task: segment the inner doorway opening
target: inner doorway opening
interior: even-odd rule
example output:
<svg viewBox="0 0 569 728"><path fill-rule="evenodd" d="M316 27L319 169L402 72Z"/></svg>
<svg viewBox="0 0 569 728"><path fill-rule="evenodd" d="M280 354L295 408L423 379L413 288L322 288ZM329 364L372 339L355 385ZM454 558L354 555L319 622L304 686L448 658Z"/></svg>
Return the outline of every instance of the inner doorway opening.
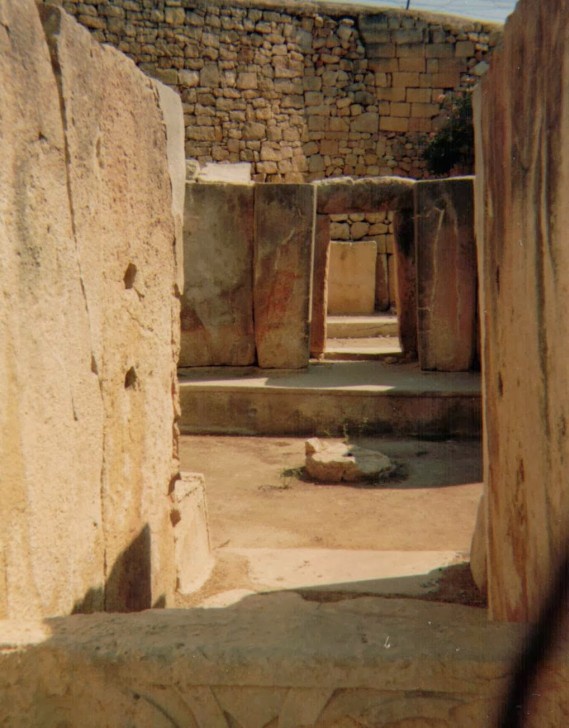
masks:
<svg viewBox="0 0 569 728"><path fill-rule="evenodd" d="M332 360L375 359L401 354L397 308L397 289L394 247L393 210L330 215L330 249L327 280L327 334L324 358Z"/></svg>

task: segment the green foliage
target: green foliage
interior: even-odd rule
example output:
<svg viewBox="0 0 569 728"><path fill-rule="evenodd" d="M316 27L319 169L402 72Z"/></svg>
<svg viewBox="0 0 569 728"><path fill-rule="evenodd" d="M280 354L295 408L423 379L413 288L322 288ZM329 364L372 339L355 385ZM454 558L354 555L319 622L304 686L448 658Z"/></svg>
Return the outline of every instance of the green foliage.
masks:
<svg viewBox="0 0 569 728"><path fill-rule="evenodd" d="M465 91L448 94L444 99L442 106L446 121L442 127L428 143L423 153L429 172L436 175L442 175L447 174L456 168L463 174L469 174L473 172L474 166L474 137L472 115L472 100L471 91Z"/></svg>

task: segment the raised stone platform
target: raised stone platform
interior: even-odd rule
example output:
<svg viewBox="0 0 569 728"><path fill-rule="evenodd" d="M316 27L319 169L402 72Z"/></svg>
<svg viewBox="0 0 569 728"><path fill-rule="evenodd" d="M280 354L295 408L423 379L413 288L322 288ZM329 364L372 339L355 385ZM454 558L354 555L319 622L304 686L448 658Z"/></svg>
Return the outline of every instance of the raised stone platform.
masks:
<svg viewBox="0 0 569 728"><path fill-rule="evenodd" d="M183 433L204 434L296 435L334 435L374 433L404 435L422 438L475 437L480 435L481 419L480 378L477 373L453 373L421 372L416 363L386 364L380 361L336 362L316 363L301 371L263 370L252 368L201 368L180 370L181 429Z"/></svg>

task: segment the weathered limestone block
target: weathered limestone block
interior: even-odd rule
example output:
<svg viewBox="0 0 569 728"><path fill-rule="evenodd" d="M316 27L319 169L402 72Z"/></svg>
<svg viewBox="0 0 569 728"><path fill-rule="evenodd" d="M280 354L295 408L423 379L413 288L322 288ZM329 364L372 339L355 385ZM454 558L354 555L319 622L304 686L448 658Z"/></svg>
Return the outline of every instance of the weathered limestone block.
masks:
<svg viewBox="0 0 569 728"><path fill-rule="evenodd" d="M59 94L38 12L33 0L13 0L0 6L0 82L2 89L2 113L0 117L0 246L3 254L0 269L0 295L3 301L0 319L0 462L0 617L39 616L69 611L91 586L102 586L104 581L104 541L102 504L100 499L103 446L104 409L97 372L93 372L91 326L96 323L86 305L68 190L64 131L59 104ZM104 599L101 593L94 606L101 607Z"/></svg>
<svg viewBox="0 0 569 728"><path fill-rule="evenodd" d="M373 241L350 243L332 241L330 248L330 257L328 281L328 312L333 315L364 315L373 313L375 301L377 243Z"/></svg>
<svg viewBox="0 0 569 728"><path fill-rule="evenodd" d="M328 306L328 276L330 253L330 218L326 215L316 215L312 292L312 309L310 327L310 355L317 358L322 356L325 350L327 334L326 327L326 321Z"/></svg>
<svg viewBox="0 0 569 728"><path fill-rule="evenodd" d="M174 525L175 553L178 591L182 594L189 594L200 588L210 576L214 562L210 545L207 510L205 494L205 480L203 474L183 472L175 484L173 495L174 507L172 511L172 521Z"/></svg>
<svg viewBox="0 0 569 728"><path fill-rule="evenodd" d="M335 178L313 183L317 191L317 211L321 214L341 214L353 212L377 212L381 209L395 209L412 205L412 193L415 180L398 177L385 177L357 179L350 177Z"/></svg>
<svg viewBox="0 0 569 728"><path fill-rule="evenodd" d="M255 345L253 321L253 251L254 229L254 185L222 183L189 183L186 192L184 246L185 287L182 302L182 336L180 366L197 366L220 365L247 366L255 363Z"/></svg>
<svg viewBox="0 0 569 728"><path fill-rule="evenodd" d="M488 592L491 617L502 620L534 620L552 582L552 575L567 547L567 525L569 521L569 491L567 487L569 400L569 320L566 313L569 307L569 187L566 174L569 163L569 125L566 111L569 98L566 75L569 48L563 41L569 31L569 17L566 4L547 0L537 3L521 1L506 25L503 44L494 56L477 101L477 170L481 175L476 200L482 321L482 366L484 377L485 446L487 453L487 526ZM525 58L523 75L519 73L519 58Z"/></svg>
<svg viewBox="0 0 569 728"><path fill-rule="evenodd" d="M3 92L0 145L5 162L0 173L0 232L3 254L0 283L4 303L0 329L3 344L0 367L0 444L2 463L0 470L0 616L45 615L104 608L115 610L139 609L170 600L175 589L174 543L170 517L170 488L179 471L176 450L176 359L179 333L178 272L174 188L171 167L175 136L154 83L116 50L99 46L90 35L56 7L41 6L41 21L35 2L6 0L0 6L0 75Z"/></svg>
<svg viewBox="0 0 569 728"><path fill-rule="evenodd" d="M138 593L142 571L148 578L148 595L171 595L174 586L173 539L169 518L169 488L178 471L173 430L177 407L175 399L179 307L174 286L179 274L174 243L176 235L166 129L155 84L142 74L130 60L112 48L100 46L65 13L48 6L41 11L62 100L73 222L82 268L82 282L91 319L93 346L93 369L98 372L105 415L102 499L107 567L113 566L113 580L107 579L104 604L109 610L150 607L146 594ZM124 558L131 542L148 529L148 548Z"/></svg>
<svg viewBox="0 0 569 728"><path fill-rule="evenodd" d="M315 190L312 185L292 184L274 184L270 185L257 185L255 192L255 236L254 303L255 337L259 367L268 368L301 368L308 365L309 355L309 321L311 309L311 289L315 219Z"/></svg>
<svg viewBox="0 0 569 728"><path fill-rule="evenodd" d="M415 222L416 244L418 349L421 368L427 370L452 371L466 371L472 367L476 359L477 281L476 248L474 235L472 178L454 178L445 180L418 182L415 187Z"/></svg>

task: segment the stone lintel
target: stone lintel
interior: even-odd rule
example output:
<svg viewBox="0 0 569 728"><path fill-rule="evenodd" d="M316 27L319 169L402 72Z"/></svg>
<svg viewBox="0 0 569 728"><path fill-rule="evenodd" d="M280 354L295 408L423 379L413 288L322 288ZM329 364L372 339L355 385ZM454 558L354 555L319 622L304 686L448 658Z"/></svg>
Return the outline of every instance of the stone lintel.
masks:
<svg viewBox="0 0 569 728"><path fill-rule="evenodd" d="M392 176L362 178L342 177L320 181L312 184L316 188L317 200L317 213L322 214L336 214L366 212L376 212L382 209L396 209L403 207L412 206L412 196L415 180Z"/></svg>

